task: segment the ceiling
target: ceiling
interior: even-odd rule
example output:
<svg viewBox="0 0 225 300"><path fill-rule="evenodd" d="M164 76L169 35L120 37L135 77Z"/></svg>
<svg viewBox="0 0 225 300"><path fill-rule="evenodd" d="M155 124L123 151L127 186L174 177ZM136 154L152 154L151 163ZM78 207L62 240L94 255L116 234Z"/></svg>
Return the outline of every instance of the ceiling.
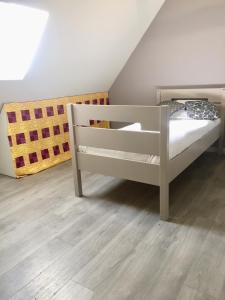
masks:
<svg viewBox="0 0 225 300"><path fill-rule="evenodd" d="M32 6L49 12L49 18L46 30L43 37L38 51L27 75L23 81L0 81L0 102L20 100L48 98L53 98L62 96L109 90L111 86L155 17L165 0L84 0L20 0L12 2Z"/></svg>

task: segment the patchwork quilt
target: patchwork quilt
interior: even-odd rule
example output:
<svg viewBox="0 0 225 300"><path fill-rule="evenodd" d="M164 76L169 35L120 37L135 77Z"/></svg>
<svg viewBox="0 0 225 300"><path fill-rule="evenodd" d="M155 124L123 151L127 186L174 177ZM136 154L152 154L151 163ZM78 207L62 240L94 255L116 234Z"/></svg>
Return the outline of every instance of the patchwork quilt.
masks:
<svg viewBox="0 0 225 300"><path fill-rule="evenodd" d="M109 103L108 93L97 93L95 94L91 94L71 97L67 97L56 99L4 104L3 109L7 115L8 129L8 139L10 147L16 175L16 177L21 177L27 175L36 173L70 159L71 157L69 139L69 128L66 109L66 103L75 103L83 105L93 104L96 105L105 105ZM90 120L90 125L92 126L109 128L109 123L101 120Z"/></svg>

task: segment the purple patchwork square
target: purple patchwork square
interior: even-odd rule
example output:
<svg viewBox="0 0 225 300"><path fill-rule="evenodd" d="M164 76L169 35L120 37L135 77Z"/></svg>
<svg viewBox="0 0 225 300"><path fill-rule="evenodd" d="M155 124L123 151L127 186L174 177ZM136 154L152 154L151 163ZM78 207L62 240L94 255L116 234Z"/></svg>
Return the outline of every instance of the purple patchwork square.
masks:
<svg viewBox="0 0 225 300"><path fill-rule="evenodd" d="M69 124L68 123L64 123L63 126L64 132L69 132Z"/></svg>
<svg viewBox="0 0 225 300"><path fill-rule="evenodd" d="M10 136L8 136L8 139L10 147L14 146L13 145L12 141L12 137Z"/></svg>
<svg viewBox="0 0 225 300"><path fill-rule="evenodd" d="M49 117L54 116L54 110L52 106L46 108L48 118Z"/></svg>
<svg viewBox="0 0 225 300"><path fill-rule="evenodd" d="M42 131L42 136L43 138L47 138L50 137L50 132L49 128L43 128Z"/></svg>
<svg viewBox="0 0 225 300"><path fill-rule="evenodd" d="M57 105L58 116L59 115L64 114L64 105Z"/></svg>
<svg viewBox="0 0 225 300"><path fill-rule="evenodd" d="M49 158L50 157L49 152L49 150L47 149L43 149L45 150L41 150L42 159L44 160Z"/></svg>
<svg viewBox="0 0 225 300"><path fill-rule="evenodd" d="M34 109L35 118L38 119L44 118L43 117L43 113L41 108L36 108L38 109Z"/></svg>
<svg viewBox="0 0 225 300"><path fill-rule="evenodd" d="M70 150L69 143L67 142L65 143L63 143L63 148L64 152L68 152Z"/></svg>
<svg viewBox="0 0 225 300"><path fill-rule="evenodd" d="M29 160L31 165L32 164L38 162L38 159L37 154L35 151L34 153L30 153L29 156Z"/></svg>
<svg viewBox="0 0 225 300"><path fill-rule="evenodd" d="M60 126L58 125L54 126L53 125L53 129L54 135L59 135L60 133Z"/></svg>
<svg viewBox="0 0 225 300"><path fill-rule="evenodd" d="M25 166L24 158L25 157L21 156L19 157L18 157L15 159L16 163L16 168L20 168Z"/></svg>
<svg viewBox="0 0 225 300"><path fill-rule="evenodd" d="M101 98L100 101L100 105L104 105L104 98Z"/></svg>
<svg viewBox="0 0 225 300"><path fill-rule="evenodd" d="M9 123L16 123L17 122L16 117L16 112L7 112L8 120Z"/></svg>
<svg viewBox="0 0 225 300"><path fill-rule="evenodd" d="M16 134L16 141L17 145L24 144L26 143L25 134L23 133L18 133L20 134Z"/></svg>
<svg viewBox="0 0 225 300"><path fill-rule="evenodd" d="M93 105L97 105L98 103L97 99L95 99L92 101Z"/></svg>
<svg viewBox="0 0 225 300"><path fill-rule="evenodd" d="M89 102L91 101L87 100L86 99L85 104L89 105L91 103Z"/></svg>
<svg viewBox="0 0 225 300"><path fill-rule="evenodd" d="M38 131L36 130L32 131L30 131L29 135L30 133L30 141L37 141L38 139Z"/></svg>
<svg viewBox="0 0 225 300"><path fill-rule="evenodd" d="M60 149L58 145L57 145L53 147L53 151L55 156L59 155L60 153Z"/></svg>
<svg viewBox="0 0 225 300"><path fill-rule="evenodd" d="M21 114L22 118L23 121L27 121L31 119L30 116L30 111L28 110L21 110Z"/></svg>

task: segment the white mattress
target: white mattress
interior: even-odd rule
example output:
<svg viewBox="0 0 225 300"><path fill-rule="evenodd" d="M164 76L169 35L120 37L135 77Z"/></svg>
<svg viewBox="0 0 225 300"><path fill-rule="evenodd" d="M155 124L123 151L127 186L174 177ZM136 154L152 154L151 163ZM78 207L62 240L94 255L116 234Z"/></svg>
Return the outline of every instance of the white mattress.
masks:
<svg viewBox="0 0 225 300"><path fill-rule="evenodd" d="M192 144L199 139L216 127L220 126L221 121L222 120L218 119L214 121L206 120L170 120L170 126L169 149L169 158L172 159L185 150ZM78 151L85 153L96 155L100 155L110 157L126 159L155 164L159 164L160 161L158 156L133 153L105 149L93 148L95 147L80 146ZM141 123L136 123L131 125L124 127L118 130L135 131L141 131Z"/></svg>

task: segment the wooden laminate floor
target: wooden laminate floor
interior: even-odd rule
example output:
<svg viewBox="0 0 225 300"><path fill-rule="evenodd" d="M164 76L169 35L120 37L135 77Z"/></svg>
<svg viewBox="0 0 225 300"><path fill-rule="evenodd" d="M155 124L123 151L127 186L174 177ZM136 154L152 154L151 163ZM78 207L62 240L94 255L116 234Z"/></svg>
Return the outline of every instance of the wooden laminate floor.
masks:
<svg viewBox="0 0 225 300"><path fill-rule="evenodd" d="M159 189L153 186L97 175L84 174L84 198L74 198L71 163L69 162L35 175L18 180L0 176L0 299L26 300L35 299L81 300L225 300L225 157L219 157L214 154L205 154L171 184L171 222L163 222L159 220Z"/></svg>

